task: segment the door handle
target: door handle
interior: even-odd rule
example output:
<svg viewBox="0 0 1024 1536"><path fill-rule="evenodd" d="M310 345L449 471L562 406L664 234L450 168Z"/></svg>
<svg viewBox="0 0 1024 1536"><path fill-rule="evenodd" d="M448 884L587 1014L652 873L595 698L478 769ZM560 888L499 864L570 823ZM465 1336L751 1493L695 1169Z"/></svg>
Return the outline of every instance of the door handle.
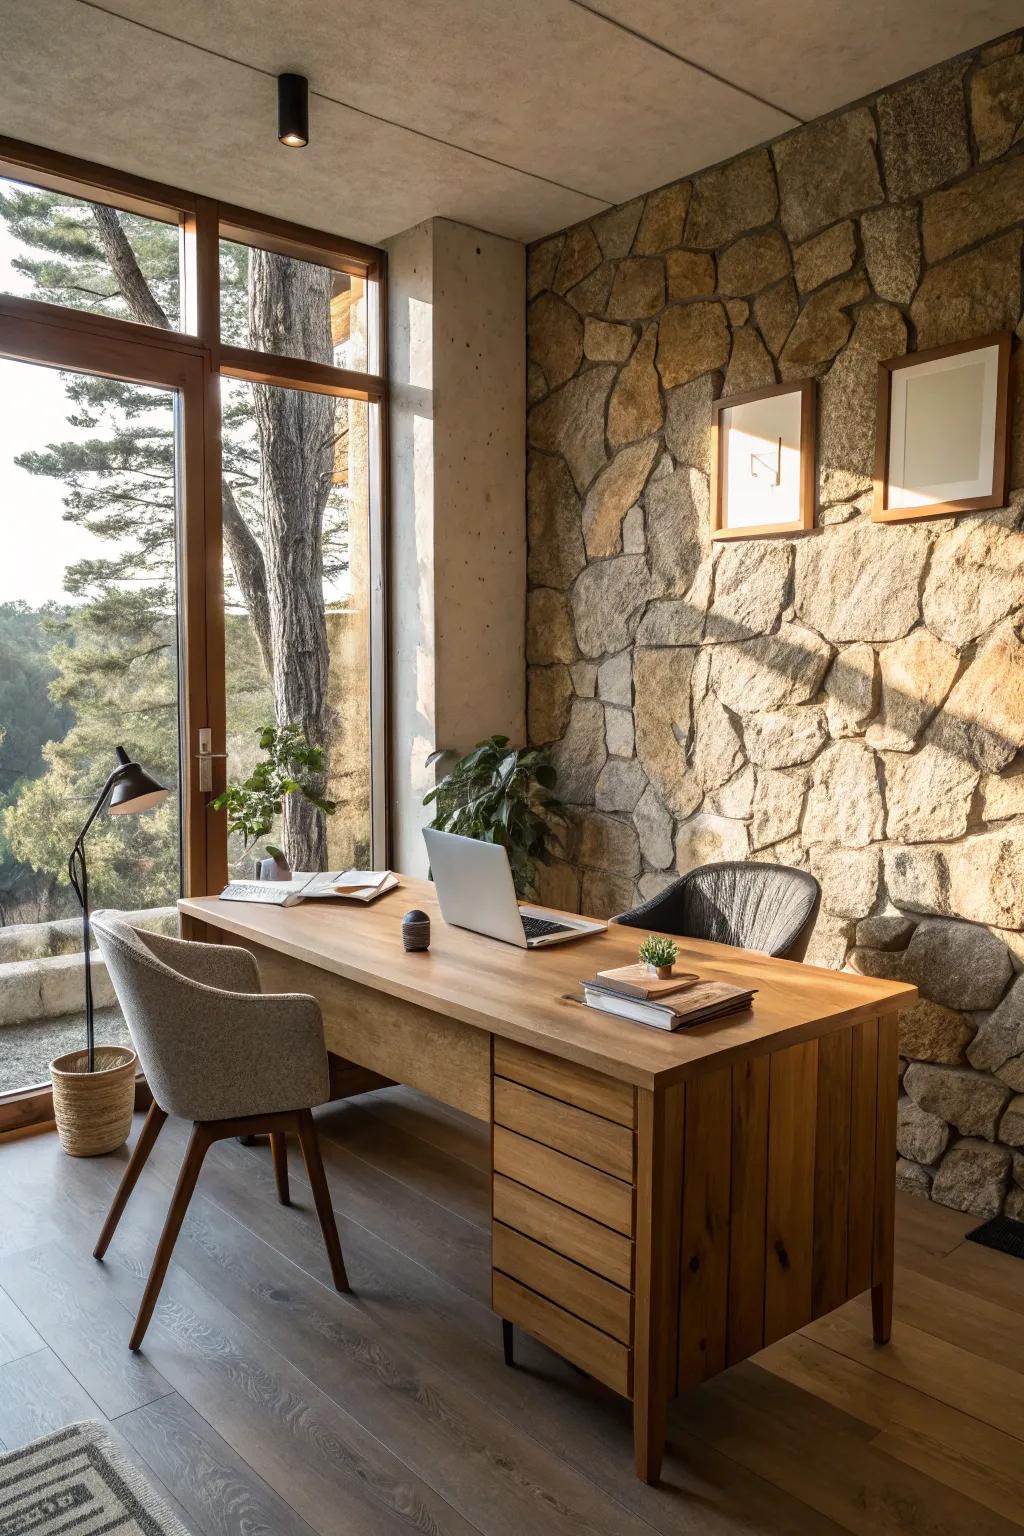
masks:
<svg viewBox="0 0 1024 1536"><path fill-rule="evenodd" d="M225 752L212 752L212 730L208 728L200 728L198 732L198 749L196 754L199 763L198 780L199 793L212 793L213 786L212 775L212 765L214 759L224 759L229 755Z"/></svg>

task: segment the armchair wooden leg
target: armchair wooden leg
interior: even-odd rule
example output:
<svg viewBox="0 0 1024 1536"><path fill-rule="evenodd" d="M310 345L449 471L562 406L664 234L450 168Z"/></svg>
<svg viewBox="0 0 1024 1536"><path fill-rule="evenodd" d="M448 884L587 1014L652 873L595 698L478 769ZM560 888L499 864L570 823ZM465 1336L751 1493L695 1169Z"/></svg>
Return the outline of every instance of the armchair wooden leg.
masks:
<svg viewBox="0 0 1024 1536"><path fill-rule="evenodd" d="M150 1104L144 1124L123 1175L93 1251L95 1259L103 1258L116 1229L131 1194L167 1117L166 1113L154 1101Z"/></svg>
<svg viewBox="0 0 1024 1536"><path fill-rule="evenodd" d="M165 1277L166 1271L206 1153L213 1140L218 1139L204 1123L195 1123L172 1197L171 1203L154 1257L153 1263L129 1344L131 1351L139 1350L146 1332Z"/></svg>
<svg viewBox="0 0 1024 1536"><path fill-rule="evenodd" d="M270 1132L270 1141L275 1179L279 1201L283 1205L290 1205L290 1199L286 1137L284 1132Z"/></svg>
<svg viewBox="0 0 1024 1536"><path fill-rule="evenodd" d="M335 1286L339 1292L347 1292L350 1288L343 1259L328 1185L322 1162L317 1133L311 1110L297 1111L298 1129L305 1164L325 1244Z"/></svg>
<svg viewBox="0 0 1024 1536"><path fill-rule="evenodd" d="M514 1335L513 1324L502 1318L502 1335L504 1359L506 1366L510 1367L514 1366Z"/></svg>

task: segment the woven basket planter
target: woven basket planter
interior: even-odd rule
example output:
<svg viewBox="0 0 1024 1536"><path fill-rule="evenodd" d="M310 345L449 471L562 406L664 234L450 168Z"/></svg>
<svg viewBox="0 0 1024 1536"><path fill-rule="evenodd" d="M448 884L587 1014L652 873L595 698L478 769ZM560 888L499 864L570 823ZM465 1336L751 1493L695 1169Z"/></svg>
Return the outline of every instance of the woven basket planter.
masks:
<svg viewBox="0 0 1024 1536"><path fill-rule="evenodd" d="M55 1119L62 1148L67 1155L84 1157L100 1155L117 1149L126 1141L131 1127L134 1104L137 1058L133 1050L123 1047L96 1045L94 1055L95 1071L87 1072L87 1051L80 1050L55 1058L50 1064Z"/></svg>

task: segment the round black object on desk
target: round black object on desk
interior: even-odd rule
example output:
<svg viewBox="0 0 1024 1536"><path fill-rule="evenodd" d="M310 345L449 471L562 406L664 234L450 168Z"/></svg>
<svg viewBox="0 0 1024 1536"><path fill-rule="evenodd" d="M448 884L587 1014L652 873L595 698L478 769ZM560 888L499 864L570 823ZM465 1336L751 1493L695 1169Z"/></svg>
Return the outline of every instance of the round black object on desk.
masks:
<svg viewBox="0 0 1024 1536"><path fill-rule="evenodd" d="M428 914L418 909L413 909L404 916L402 923L402 937L405 950L411 952L428 950L430 943L430 920Z"/></svg>

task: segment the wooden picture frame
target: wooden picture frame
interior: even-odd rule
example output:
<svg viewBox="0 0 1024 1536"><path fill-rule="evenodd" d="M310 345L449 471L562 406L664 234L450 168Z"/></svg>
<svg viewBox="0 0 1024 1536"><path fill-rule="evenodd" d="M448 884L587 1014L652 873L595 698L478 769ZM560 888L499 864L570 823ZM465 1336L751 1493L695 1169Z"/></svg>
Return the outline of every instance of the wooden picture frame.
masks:
<svg viewBox="0 0 1024 1536"><path fill-rule="evenodd" d="M817 437L816 422L817 388L814 378L741 392L713 401L711 436L711 536L715 541L803 532L813 527L816 502L817 461ZM792 515L760 522L729 521L729 434L740 426L733 422L730 413L748 414L753 421L757 413L744 413L742 408L768 401L781 401L791 395L797 415L799 466L787 478ZM780 435L775 483L782 489L783 441Z"/></svg>
<svg viewBox="0 0 1024 1536"><path fill-rule="evenodd" d="M879 363L874 494L871 518L878 523L917 520L1005 506L1008 486L1010 365L1012 337L1008 331L919 351ZM943 443L951 443L945 465L946 478L937 482L937 499L928 501L925 490L915 491L910 468L900 470L898 486L892 485L895 455L901 454L904 467L911 452L908 398L914 370L920 370L921 380L947 378L958 370L948 365L951 358L967 358L977 353L979 373L972 380L960 379L958 399L955 393L948 396L951 426L957 423L976 434L977 475L956 474L956 454L965 467L970 463L969 445L957 445L955 433L943 434L940 414L942 402L939 393L916 408L921 422L928 422L924 437L937 434ZM976 414L964 425L964 388L969 406L976 402ZM923 440L915 455L927 454L927 443ZM991 489L971 490L990 479Z"/></svg>

